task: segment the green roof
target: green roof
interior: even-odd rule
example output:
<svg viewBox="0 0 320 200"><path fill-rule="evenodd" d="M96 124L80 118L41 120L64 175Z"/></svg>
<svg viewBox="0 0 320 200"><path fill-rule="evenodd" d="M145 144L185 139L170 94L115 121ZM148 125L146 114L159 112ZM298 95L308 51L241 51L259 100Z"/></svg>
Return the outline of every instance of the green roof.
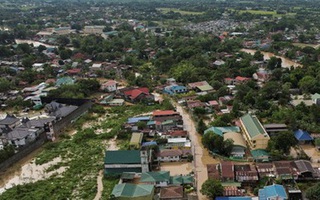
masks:
<svg viewBox="0 0 320 200"><path fill-rule="evenodd" d="M263 134L267 134L265 130L261 124L256 116L252 116L249 114L247 114L243 116L242 115L241 120L242 122L250 136L252 138L258 135Z"/></svg>
<svg viewBox="0 0 320 200"><path fill-rule="evenodd" d="M156 172L145 172L141 174L141 177L140 182L159 182L168 181L169 183L170 179L170 175L169 171L158 171Z"/></svg>
<svg viewBox="0 0 320 200"><path fill-rule="evenodd" d="M204 131L204 135L205 134L210 131L212 131L216 134L222 136L223 136L224 133L231 132L240 132L240 128L237 126L229 126L227 127L211 127Z"/></svg>
<svg viewBox="0 0 320 200"><path fill-rule="evenodd" d="M251 153L254 159L260 159L265 157L269 157L269 153L266 151L262 149L255 149L257 150L252 150Z"/></svg>
<svg viewBox="0 0 320 200"><path fill-rule="evenodd" d="M312 95L311 96L312 101L317 101L315 100L320 99L320 94L316 93Z"/></svg>
<svg viewBox="0 0 320 200"><path fill-rule="evenodd" d="M70 77L67 76L65 77L58 78L55 85L58 86L65 85L69 85L74 84L75 81Z"/></svg>
<svg viewBox="0 0 320 200"><path fill-rule="evenodd" d="M143 184L136 184L125 183L121 184L116 184L112 191L112 195L114 195L114 197L139 197L152 195L154 192L154 187L153 185Z"/></svg>
<svg viewBox="0 0 320 200"><path fill-rule="evenodd" d="M105 160L105 164L141 164L140 151L138 150L118 150L116 151L106 151Z"/></svg>
<svg viewBox="0 0 320 200"><path fill-rule="evenodd" d="M129 172L123 172L121 176L121 179L134 179L135 175L135 173Z"/></svg>
<svg viewBox="0 0 320 200"><path fill-rule="evenodd" d="M194 180L195 179L191 176L183 176L179 175L181 176L171 176L170 179L171 184L176 185L191 184L193 184Z"/></svg>
<svg viewBox="0 0 320 200"><path fill-rule="evenodd" d="M239 182L223 182L221 183L223 187L233 186L234 187L241 187L241 183Z"/></svg>
<svg viewBox="0 0 320 200"><path fill-rule="evenodd" d="M198 86L196 87L202 91L208 91L213 90L213 87L209 85L201 85L203 86Z"/></svg>
<svg viewBox="0 0 320 200"><path fill-rule="evenodd" d="M109 168L105 169L104 173L105 173L106 176L119 176L124 173L127 172L137 173L141 173L142 171L141 167L135 167L137 168L132 167L134 168Z"/></svg>
<svg viewBox="0 0 320 200"><path fill-rule="evenodd" d="M167 120L163 122L162 121L162 125L174 124L173 123L175 122L172 120Z"/></svg>
<svg viewBox="0 0 320 200"><path fill-rule="evenodd" d="M140 145L142 141L143 135L143 133L132 133L131 139L130 141L130 145Z"/></svg>

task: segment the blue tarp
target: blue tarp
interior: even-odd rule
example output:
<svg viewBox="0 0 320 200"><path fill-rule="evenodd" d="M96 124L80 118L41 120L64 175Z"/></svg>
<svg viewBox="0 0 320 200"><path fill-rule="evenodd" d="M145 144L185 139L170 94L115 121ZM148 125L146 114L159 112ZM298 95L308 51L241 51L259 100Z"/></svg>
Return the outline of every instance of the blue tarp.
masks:
<svg viewBox="0 0 320 200"><path fill-rule="evenodd" d="M294 133L295 136L298 141L312 141L313 139L307 131L304 131L300 129L298 131L297 129Z"/></svg>

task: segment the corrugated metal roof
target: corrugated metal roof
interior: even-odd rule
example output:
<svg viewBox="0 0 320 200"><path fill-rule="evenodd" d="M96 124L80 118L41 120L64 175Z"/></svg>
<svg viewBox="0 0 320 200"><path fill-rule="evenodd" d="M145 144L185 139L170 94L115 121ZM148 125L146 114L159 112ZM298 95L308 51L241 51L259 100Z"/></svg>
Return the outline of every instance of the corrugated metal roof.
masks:
<svg viewBox="0 0 320 200"><path fill-rule="evenodd" d="M139 197L148 196L154 193L154 187L153 185L141 184L135 184L125 183L121 184L116 184L112 191L112 195L113 195L116 197L128 197L126 198L135 197Z"/></svg>
<svg viewBox="0 0 320 200"><path fill-rule="evenodd" d="M256 116L252 116L249 114L247 114L243 116L242 115L241 120L242 122L245 127L245 128L252 139L253 138L261 134L266 135L268 135L263 127Z"/></svg>
<svg viewBox="0 0 320 200"><path fill-rule="evenodd" d="M105 164L141 164L140 151L138 150L118 150L116 151L106 151L105 162Z"/></svg>

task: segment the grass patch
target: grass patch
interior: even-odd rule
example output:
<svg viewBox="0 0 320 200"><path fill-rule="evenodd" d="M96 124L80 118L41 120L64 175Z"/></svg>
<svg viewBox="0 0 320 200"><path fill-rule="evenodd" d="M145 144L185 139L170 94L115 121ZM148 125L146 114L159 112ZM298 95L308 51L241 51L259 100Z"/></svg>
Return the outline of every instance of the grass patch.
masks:
<svg viewBox="0 0 320 200"><path fill-rule="evenodd" d="M248 13L256 15L272 15L274 17L289 16L293 16L297 14L295 13L289 13L283 14L279 14L275 11L271 11L259 10L239 10L240 15L241 14L246 13Z"/></svg>
<svg viewBox="0 0 320 200"><path fill-rule="evenodd" d="M199 12L189 11L185 11L174 8L157 8L157 10L158 10L165 14L169 12L181 13L179 14L183 15L201 15L205 13L203 12Z"/></svg>

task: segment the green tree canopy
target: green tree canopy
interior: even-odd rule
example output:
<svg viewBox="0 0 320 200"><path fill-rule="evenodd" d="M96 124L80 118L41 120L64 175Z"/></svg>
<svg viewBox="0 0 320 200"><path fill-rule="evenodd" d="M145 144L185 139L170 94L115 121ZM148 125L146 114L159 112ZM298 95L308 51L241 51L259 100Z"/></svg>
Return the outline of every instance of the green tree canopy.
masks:
<svg viewBox="0 0 320 200"><path fill-rule="evenodd" d="M203 184L200 191L204 196L205 194L208 198L213 199L217 198L216 197L224 195L223 194L223 187L220 181L219 180L207 179Z"/></svg>

